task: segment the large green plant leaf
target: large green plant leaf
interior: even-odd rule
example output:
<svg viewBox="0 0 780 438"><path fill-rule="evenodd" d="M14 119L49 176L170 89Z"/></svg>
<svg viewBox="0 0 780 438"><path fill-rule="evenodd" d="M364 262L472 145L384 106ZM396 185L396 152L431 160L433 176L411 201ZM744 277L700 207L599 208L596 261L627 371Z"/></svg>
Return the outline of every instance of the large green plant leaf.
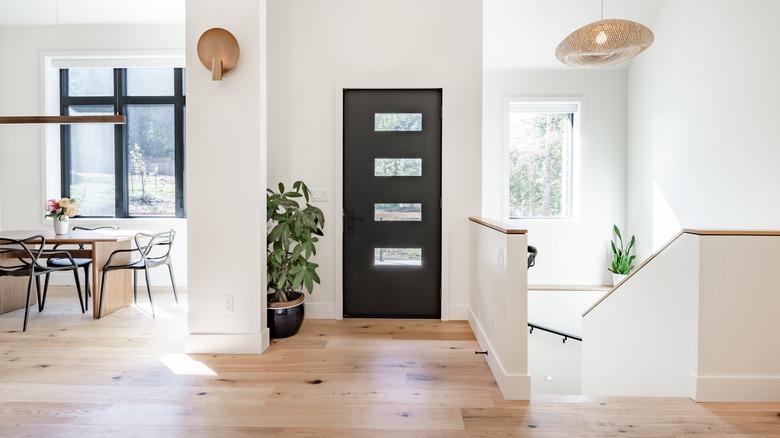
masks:
<svg viewBox="0 0 780 438"><path fill-rule="evenodd" d="M275 289L272 299L283 300L294 291L304 288L311 294L315 283L320 284L320 278L316 272L317 264L308 260L316 254L317 236L322 236L325 223L324 213L317 207L310 204L310 191L302 181L295 181L290 191L286 191L283 183L278 185L279 192L267 188L267 216L269 221L267 239L268 260L267 264L269 288Z"/></svg>

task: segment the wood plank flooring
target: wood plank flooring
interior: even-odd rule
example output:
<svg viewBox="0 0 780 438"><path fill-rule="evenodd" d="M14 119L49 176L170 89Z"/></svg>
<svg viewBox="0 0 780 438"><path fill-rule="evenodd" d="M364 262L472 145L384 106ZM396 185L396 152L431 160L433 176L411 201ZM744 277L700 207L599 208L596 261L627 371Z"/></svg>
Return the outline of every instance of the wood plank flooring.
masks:
<svg viewBox="0 0 780 438"><path fill-rule="evenodd" d="M185 305L176 309L171 294L156 293L157 318L153 319L142 308L129 307L99 320L80 312L73 288L59 287L52 290L43 314L32 308L28 332L21 332L22 310L0 315L0 437L393 437L600 437L623 436L654 437L704 437L723 436L780 437L780 403L750 404L737 403L699 404L683 398L535 397L530 401L504 401L482 356L473 354L478 348L467 323L424 320L377 320L351 319L340 321L307 320L299 335L274 342L264 355L183 355L183 339L186 328Z"/></svg>

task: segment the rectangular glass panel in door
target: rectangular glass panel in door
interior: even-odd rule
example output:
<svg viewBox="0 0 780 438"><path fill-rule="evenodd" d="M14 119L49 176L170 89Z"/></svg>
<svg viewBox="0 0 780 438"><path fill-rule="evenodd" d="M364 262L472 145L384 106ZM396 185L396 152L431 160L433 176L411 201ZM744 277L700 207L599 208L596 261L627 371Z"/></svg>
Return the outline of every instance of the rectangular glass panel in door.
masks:
<svg viewBox="0 0 780 438"><path fill-rule="evenodd" d="M374 264L377 265L413 266L421 266L422 262L422 253L421 248L375 248L374 257Z"/></svg>
<svg viewBox="0 0 780 438"><path fill-rule="evenodd" d="M439 318L441 314L441 90L344 90L344 236L343 247L344 317L396 317Z"/></svg>
<svg viewBox="0 0 780 438"><path fill-rule="evenodd" d="M422 221L422 204L416 203L377 203L374 207L374 220L379 221Z"/></svg>
<svg viewBox="0 0 780 438"><path fill-rule="evenodd" d="M397 177L418 176L422 176L422 159L416 158L376 158L374 161L374 175L377 176Z"/></svg>
<svg viewBox="0 0 780 438"><path fill-rule="evenodd" d="M386 131L422 131L422 114L418 113L376 113L374 116L374 129L379 132Z"/></svg>

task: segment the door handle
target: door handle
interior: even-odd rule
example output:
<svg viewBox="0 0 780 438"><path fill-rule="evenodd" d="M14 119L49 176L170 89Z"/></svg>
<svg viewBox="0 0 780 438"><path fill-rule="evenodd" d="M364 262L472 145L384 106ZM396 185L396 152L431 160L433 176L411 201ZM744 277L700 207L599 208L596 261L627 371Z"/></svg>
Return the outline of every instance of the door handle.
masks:
<svg viewBox="0 0 780 438"><path fill-rule="evenodd" d="M347 209L346 212L345 222L346 234L349 236L354 235L354 221L362 221L364 218L354 217L354 209Z"/></svg>

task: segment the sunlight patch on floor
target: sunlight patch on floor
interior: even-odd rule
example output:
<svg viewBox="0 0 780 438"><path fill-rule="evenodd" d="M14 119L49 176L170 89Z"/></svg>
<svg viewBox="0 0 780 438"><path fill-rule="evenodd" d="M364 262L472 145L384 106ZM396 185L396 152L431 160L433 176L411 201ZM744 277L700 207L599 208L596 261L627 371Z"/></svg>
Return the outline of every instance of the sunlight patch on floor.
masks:
<svg viewBox="0 0 780 438"><path fill-rule="evenodd" d="M175 374L178 375L205 375L216 376L217 374L203 363L194 360L186 354L180 353L172 353L164 356L160 361Z"/></svg>

